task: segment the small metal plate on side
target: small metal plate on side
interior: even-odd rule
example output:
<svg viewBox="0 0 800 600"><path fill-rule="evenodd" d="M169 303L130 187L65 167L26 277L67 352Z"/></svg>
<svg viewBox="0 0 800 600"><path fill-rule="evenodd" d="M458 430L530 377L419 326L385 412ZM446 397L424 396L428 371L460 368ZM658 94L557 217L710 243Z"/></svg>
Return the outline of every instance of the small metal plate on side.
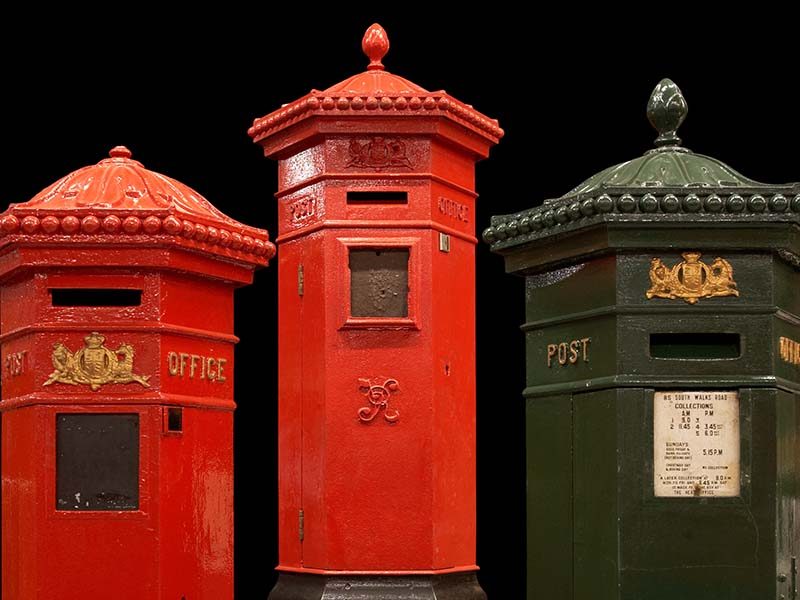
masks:
<svg viewBox="0 0 800 600"><path fill-rule="evenodd" d="M450 235L445 233L439 232L439 250L446 253L450 252Z"/></svg>
<svg viewBox="0 0 800 600"><path fill-rule="evenodd" d="M56 509L64 511L130 511L139 509L139 414L69 414L61 413L56 416Z"/></svg>
<svg viewBox="0 0 800 600"><path fill-rule="evenodd" d="M656 497L737 497L741 494L740 427L739 394L735 391L682 391L656 392L654 398L654 493Z"/></svg>

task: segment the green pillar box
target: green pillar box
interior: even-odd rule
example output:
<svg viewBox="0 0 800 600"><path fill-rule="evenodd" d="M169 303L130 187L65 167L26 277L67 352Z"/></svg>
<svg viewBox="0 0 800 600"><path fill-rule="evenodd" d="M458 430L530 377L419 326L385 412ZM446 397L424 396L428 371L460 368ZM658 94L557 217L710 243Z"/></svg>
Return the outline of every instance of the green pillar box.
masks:
<svg viewBox="0 0 800 600"><path fill-rule="evenodd" d="M798 599L797 555L800 551L800 283L800 184L766 185L748 179L722 163L684 148L675 132L687 113L683 95L666 79L657 86L648 105L648 117L659 133L655 148L640 157L601 172L562 197L522 213L495 217L483 237L505 259L506 271L525 277L527 371L528 551L528 599L589 600L736 600Z"/></svg>

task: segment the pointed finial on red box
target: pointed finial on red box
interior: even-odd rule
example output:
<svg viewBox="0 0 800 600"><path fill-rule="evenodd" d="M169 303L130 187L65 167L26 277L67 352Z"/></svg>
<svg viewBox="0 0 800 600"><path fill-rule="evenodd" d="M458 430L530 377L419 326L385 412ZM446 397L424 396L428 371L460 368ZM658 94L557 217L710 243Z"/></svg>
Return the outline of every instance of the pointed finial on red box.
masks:
<svg viewBox="0 0 800 600"><path fill-rule="evenodd" d="M109 155L112 158L122 158L129 159L132 157L132 153L127 147L123 146L116 146L110 150Z"/></svg>
<svg viewBox="0 0 800 600"><path fill-rule="evenodd" d="M390 46L387 34L381 25L375 23L367 29L362 40L362 49L370 60L367 70L384 70L384 66L381 61L388 51Z"/></svg>

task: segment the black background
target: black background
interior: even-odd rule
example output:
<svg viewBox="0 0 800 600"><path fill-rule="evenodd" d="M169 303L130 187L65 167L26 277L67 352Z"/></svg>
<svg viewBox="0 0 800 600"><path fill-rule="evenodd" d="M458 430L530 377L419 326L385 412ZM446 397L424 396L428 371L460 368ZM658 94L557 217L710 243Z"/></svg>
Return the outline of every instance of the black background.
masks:
<svg viewBox="0 0 800 600"><path fill-rule="evenodd" d="M427 5L407 4L392 11L318 12L305 3L292 12L274 13L267 3L251 12L216 3L212 11L189 5L173 16L124 3L100 12L39 13L35 18L5 17L0 25L3 172L0 203L23 202L64 174L104 158L112 145L126 144L147 167L185 182L235 219L276 232L276 165L265 159L245 134L254 117L262 116L314 88L323 89L365 68L359 42L366 27L376 19L387 28L392 47L385 61L387 68L430 90L443 89L499 121L507 134L488 160L478 164L478 231L487 227L490 215L514 212L563 193L601 169L647 151L655 135L645 119L645 105L657 80L670 76L683 90L691 111L680 133L689 148L721 159L753 179L777 183L800 179L797 148L800 131L797 37L790 18L775 13L769 21L752 14L702 18L689 5L666 4L649 16L644 8L590 15L569 4L529 21L490 3L470 12L453 4L437 15ZM524 596L525 532L524 410L520 394L524 384L524 348L518 327L523 317L522 281L504 274L502 261L482 243L477 248L478 350L478 555L482 583L491 598L517 600ZM255 284L236 292L236 330L242 341L237 348L236 493L236 597L267 597L277 559L276 504L276 268L258 271ZM364 505L364 519L387 519L379 507Z"/></svg>

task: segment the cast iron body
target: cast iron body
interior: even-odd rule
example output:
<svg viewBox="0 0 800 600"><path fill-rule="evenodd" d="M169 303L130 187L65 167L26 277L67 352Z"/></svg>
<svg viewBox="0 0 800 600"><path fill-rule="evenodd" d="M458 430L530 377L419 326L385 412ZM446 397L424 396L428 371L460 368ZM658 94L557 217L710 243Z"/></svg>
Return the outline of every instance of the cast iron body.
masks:
<svg viewBox="0 0 800 600"><path fill-rule="evenodd" d="M506 271L526 277L527 411L528 510L528 598L591 599L797 599L796 560L800 548L798 486L800 467L799 350L792 342L800 339L800 231L800 185L763 185L745 178L717 160L686 151L674 133L687 111L678 87L666 80L657 86L647 112L660 134L654 151L598 174L563 197L519 214L495 217L483 237L505 259ZM671 498L656 493L658 444L653 438L665 425L653 425L658 392L739 392L739 434L731 445L740 455L740 489L728 497L716 497L703 476ZM706 432L694 429L705 416L686 414L697 437ZM687 464L677 460L669 466L677 473Z"/></svg>
<svg viewBox="0 0 800 600"><path fill-rule="evenodd" d="M27 202L13 205L0 216L0 344L2 351L2 597L11 600L79 600L109 598L130 600L233 599L233 344L233 289L251 282L255 268L266 265L274 250L266 231L246 227L219 212L195 191L132 160L128 149L116 147L108 159L69 174Z"/></svg>
<svg viewBox="0 0 800 600"><path fill-rule="evenodd" d="M496 123L443 92L431 92L384 70L381 60L390 46L384 30L376 24L368 29L362 47L371 60L368 70L326 90L313 92L254 122L249 134L279 166L279 477L280 579L271 600L338 598L484 598L475 580L475 495L474 166L503 135Z"/></svg>

